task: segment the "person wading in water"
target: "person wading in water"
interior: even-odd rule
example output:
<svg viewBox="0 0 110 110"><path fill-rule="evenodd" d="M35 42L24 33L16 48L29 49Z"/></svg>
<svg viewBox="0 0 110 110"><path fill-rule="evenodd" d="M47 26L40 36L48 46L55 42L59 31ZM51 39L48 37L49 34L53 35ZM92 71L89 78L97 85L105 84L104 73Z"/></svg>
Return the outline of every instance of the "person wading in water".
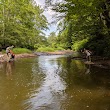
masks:
<svg viewBox="0 0 110 110"><path fill-rule="evenodd" d="M6 48L6 53L9 59L10 61L10 59L14 59L15 56L11 49L14 47L13 45Z"/></svg>
<svg viewBox="0 0 110 110"><path fill-rule="evenodd" d="M90 61L91 63L91 56L92 52L91 51L84 48L84 52L82 52L86 54L87 61Z"/></svg>

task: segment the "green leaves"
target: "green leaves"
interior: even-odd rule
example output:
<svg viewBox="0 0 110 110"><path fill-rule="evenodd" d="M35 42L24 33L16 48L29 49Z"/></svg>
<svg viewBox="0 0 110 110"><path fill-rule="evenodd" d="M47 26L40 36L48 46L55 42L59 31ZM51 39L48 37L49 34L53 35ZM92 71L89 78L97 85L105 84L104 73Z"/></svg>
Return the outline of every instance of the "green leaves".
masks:
<svg viewBox="0 0 110 110"><path fill-rule="evenodd" d="M47 29L47 25L48 23L46 18L43 14L43 9L42 9L38 6L35 4L34 0L4 0L6 1L1 1L0 6L1 13L0 14L0 39L2 39L2 41L0 41L2 45L2 46L6 47L8 45L14 44L16 46L26 47L28 46L29 48L29 45L34 47L35 44L42 33L42 30ZM13 40L14 38L14 42Z"/></svg>
<svg viewBox="0 0 110 110"><path fill-rule="evenodd" d="M60 21L58 29L59 29L58 41L61 43L62 43L66 44L65 49L67 45L67 49L68 48L72 47L73 49L77 50L84 47L84 45L87 45L85 46L95 50L98 54L101 52L105 54L108 50L110 48L105 48L106 52L105 53L104 48L104 43L106 40L108 47L110 47L109 45L108 45L110 41L108 40L107 40L110 36L110 0L63 0L63 1L59 3L53 4L52 3L53 0L45 0L51 3L50 5L53 7L53 10L59 13L60 13L58 17L57 15L58 19L60 15ZM103 43L100 44L100 46L97 50L96 47L95 49L97 42L101 42L101 37L104 38ZM96 39L96 41L91 42L95 37ZM88 42L85 41L85 39L88 39ZM98 50L99 48L101 51L99 53ZM102 50L100 47L101 47L103 47Z"/></svg>

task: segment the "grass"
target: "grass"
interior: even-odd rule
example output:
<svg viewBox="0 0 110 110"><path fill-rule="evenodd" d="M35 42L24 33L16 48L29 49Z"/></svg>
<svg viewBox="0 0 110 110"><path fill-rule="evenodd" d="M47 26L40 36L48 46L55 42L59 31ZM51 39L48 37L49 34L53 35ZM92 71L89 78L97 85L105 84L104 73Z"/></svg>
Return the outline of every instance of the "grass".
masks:
<svg viewBox="0 0 110 110"><path fill-rule="evenodd" d="M24 48L13 48L12 50L14 54L18 54L27 53L32 53L32 51L28 49ZM6 53L6 50L2 50L2 53Z"/></svg>
<svg viewBox="0 0 110 110"><path fill-rule="evenodd" d="M32 53L32 51L28 49L24 48L14 48L13 51L15 54L19 54L26 53Z"/></svg>
<svg viewBox="0 0 110 110"><path fill-rule="evenodd" d="M41 47L36 50L39 52L52 52L60 50L64 50L64 49L60 47L56 48L48 47Z"/></svg>
<svg viewBox="0 0 110 110"><path fill-rule="evenodd" d="M54 52L60 50L65 50L61 47L56 48L48 47L40 47L35 51L40 52ZM32 51L28 49L24 48L13 48L12 50L14 54L19 54L28 53L32 53ZM2 50L2 53L6 53L6 50Z"/></svg>

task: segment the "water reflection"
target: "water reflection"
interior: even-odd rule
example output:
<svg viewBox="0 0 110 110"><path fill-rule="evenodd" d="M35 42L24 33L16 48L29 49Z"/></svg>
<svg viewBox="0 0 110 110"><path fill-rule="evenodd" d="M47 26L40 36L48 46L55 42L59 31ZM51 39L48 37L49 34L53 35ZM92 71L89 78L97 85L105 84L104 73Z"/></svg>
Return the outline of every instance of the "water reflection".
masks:
<svg viewBox="0 0 110 110"><path fill-rule="evenodd" d="M6 74L7 78L9 78L10 79L12 75L12 70L14 66L14 62L6 62Z"/></svg>
<svg viewBox="0 0 110 110"><path fill-rule="evenodd" d="M3 69L3 63L0 62L0 70Z"/></svg>
<svg viewBox="0 0 110 110"><path fill-rule="evenodd" d="M30 99L26 100L26 101L25 105L28 101L29 106L30 107L25 109L32 110L55 110L53 109L58 110L60 110L61 106L61 99L62 101L65 97L64 91L66 88L66 84L64 80L60 77L60 73L62 70L62 69L61 65L59 65L54 55L54 58L53 56L49 57L45 56L42 56L38 58L39 68L43 71L39 73L46 75L45 76L45 77L40 88L38 90L34 90L37 92L32 94ZM56 57L58 57L57 55Z"/></svg>
<svg viewBox="0 0 110 110"><path fill-rule="evenodd" d="M108 109L109 107L108 102L110 101L106 101L109 99L105 96L109 95L108 85L106 89L99 81L103 78L102 77L100 74L99 78L96 73L98 69L94 70L95 68L91 65L87 64L85 65L83 61L77 60L72 60L71 58L67 57L61 59L59 56L42 56L38 58L38 65L36 66L32 66L34 67L33 69L34 73L37 69L37 73L42 74L43 74L43 77L40 87L34 90L31 94L30 98L26 100L25 101L24 105L29 105L24 108L27 110L78 110L82 109L85 110L91 108L91 110L95 110L103 108L104 109ZM107 103L103 105L102 105L101 101L103 102L103 101ZM105 76L104 75L103 79L106 80ZM100 86L96 84L98 84L99 82ZM92 105L95 103L97 105ZM99 74L99 69L98 72ZM98 106L100 105L101 107ZM39 69L39 73L38 71ZM94 73L95 71L95 75Z"/></svg>
<svg viewBox="0 0 110 110"><path fill-rule="evenodd" d="M89 69L91 69L91 65L89 64L87 64L86 67L87 67L85 73L86 74L90 74L91 70Z"/></svg>
<svg viewBox="0 0 110 110"><path fill-rule="evenodd" d="M109 110L110 108L110 69L107 69L99 68L93 65L86 65L85 66L84 61L71 59L70 57L58 56L43 56L36 58L32 58L20 59L16 61L15 60L16 69L14 65L9 63L5 63L2 65L3 69L0 69L0 104L1 110L81 110ZM12 76L13 80L7 80L6 75L6 73L9 77Z"/></svg>

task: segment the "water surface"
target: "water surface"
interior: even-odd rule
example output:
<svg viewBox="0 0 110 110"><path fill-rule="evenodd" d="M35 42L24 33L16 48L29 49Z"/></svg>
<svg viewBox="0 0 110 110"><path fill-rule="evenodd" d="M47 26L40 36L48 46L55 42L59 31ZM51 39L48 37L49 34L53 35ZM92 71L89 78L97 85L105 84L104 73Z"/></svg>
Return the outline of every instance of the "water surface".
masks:
<svg viewBox="0 0 110 110"><path fill-rule="evenodd" d="M110 110L110 70L108 69L104 69L102 68L84 64L84 61L71 59L70 57L59 55L55 55L53 56L41 56L34 58L28 58L20 59L14 62L0 64L0 106L1 110Z"/></svg>

